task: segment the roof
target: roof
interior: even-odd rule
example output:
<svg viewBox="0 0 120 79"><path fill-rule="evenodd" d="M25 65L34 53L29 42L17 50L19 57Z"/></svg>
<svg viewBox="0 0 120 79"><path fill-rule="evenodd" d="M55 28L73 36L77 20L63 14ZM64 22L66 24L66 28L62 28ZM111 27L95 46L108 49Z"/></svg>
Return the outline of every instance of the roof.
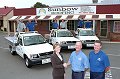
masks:
<svg viewBox="0 0 120 79"><path fill-rule="evenodd" d="M5 16L14 9L16 8L14 7L7 7L5 6L4 8L0 8L0 16Z"/></svg>

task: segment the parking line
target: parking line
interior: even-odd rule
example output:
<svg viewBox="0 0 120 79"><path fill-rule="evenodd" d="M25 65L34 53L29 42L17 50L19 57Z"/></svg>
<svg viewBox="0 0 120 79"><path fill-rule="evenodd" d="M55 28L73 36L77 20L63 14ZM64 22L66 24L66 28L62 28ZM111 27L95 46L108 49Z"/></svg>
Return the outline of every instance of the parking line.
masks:
<svg viewBox="0 0 120 79"><path fill-rule="evenodd" d="M107 55L114 56L120 56L120 55L111 54L107 54Z"/></svg>
<svg viewBox="0 0 120 79"><path fill-rule="evenodd" d="M120 42L114 42L106 41L102 41L102 43L120 43Z"/></svg>
<svg viewBox="0 0 120 79"><path fill-rule="evenodd" d="M0 47L2 49L10 49L8 48Z"/></svg>
<svg viewBox="0 0 120 79"><path fill-rule="evenodd" d="M120 71L120 67L109 67L112 69L119 69Z"/></svg>

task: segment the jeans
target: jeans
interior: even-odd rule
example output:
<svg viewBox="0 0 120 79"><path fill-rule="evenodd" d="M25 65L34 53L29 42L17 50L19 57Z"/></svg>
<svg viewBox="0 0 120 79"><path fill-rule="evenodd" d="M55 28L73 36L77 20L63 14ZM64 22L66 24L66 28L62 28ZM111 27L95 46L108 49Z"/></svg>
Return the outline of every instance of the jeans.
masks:
<svg viewBox="0 0 120 79"><path fill-rule="evenodd" d="M105 72L90 72L90 79L105 79Z"/></svg>
<svg viewBox="0 0 120 79"><path fill-rule="evenodd" d="M84 71L78 72L76 72L72 71L72 79L84 79Z"/></svg>

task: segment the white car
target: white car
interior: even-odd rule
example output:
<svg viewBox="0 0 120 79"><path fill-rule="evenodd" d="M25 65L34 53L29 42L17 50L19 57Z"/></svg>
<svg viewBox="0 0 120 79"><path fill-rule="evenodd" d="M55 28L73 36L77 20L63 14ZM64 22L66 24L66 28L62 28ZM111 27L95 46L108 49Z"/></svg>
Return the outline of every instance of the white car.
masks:
<svg viewBox="0 0 120 79"><path fill-rule="evenodd" d="M87 29L85 28L78 28L76 32L76 37L81 41L82 41L83 46L86 47L93 47L94 46L94 42L97 40L99 40L99 39L95 34L93 30L88 28Z"/></svg>
<svg viewBox="0 0 120 79"><path fill-rule="evenodd" d="M75 45L76 41L80 41L78 39L73 36L73 35L69 30L65 29L53 29L50 34L49 42L53 43L51 44L59 43L61 45L62 49L74 49L75 47Z"/></svg>
<svg viewBox="0 0 120 79"><path fill-rule="evenodd" d="M46 40L41 34L37 33L19 33L17 36L13 37L6 37L6 39L10 42L9 44L9 48L12 55L18 54L20 56L25 60L25 65L29 68L33 66L33 65L40 64L50 63L51 62L50 58L52 53L53 53L53 46L51 45L47 42L46 41Z"/></svg>

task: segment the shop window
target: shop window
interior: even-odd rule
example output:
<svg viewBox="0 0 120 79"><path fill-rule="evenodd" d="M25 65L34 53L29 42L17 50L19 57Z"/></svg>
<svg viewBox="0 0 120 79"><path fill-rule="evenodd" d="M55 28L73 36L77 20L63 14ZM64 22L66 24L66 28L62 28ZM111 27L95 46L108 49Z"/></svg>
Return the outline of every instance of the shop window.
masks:
<svg viewBox="0 0 120 79"><path fill-rule="evenodd" d="M118 33L120 33L120 21L115 21L114 24L113 32Z"/></svg>
<svg viewBox="0 0 120 79"><path fill-rule="evenodd" d="M74 21L73 20L69 20L67 23L67 29L72 30L74 30Z"/></svg>
<svg viewBox="0 0 120 79"><path fill-rule="evenodd" d="M1 19L0 21L0 27L4 26L3 25L3 21Z"/></svg>

